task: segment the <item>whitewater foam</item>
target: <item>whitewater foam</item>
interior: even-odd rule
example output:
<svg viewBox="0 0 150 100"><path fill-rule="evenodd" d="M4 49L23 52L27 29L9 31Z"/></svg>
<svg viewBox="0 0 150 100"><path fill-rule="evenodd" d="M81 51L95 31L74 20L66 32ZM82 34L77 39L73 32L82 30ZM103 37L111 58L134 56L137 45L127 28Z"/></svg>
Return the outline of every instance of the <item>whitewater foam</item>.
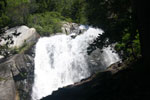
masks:
<svg viewBox="0 0 150 100"><path fill-rule="evenodd" d="M35 74L34 82L32 90L32 100L38 100L48 95L51 95L53 91L57 90L57 89L80 81L90 76L92 74L91 73L88 67L87 58L87 49L92 42L101 34L104 32L100 29L96 28L88 27L88 30L84 32L84 33L77 36L76 36L74 40L70 35L57 35L50 37L46 37L40 38L36 45L35 56L35 63L34 76ZM117 61L117 59L114 60L114 57L109 57L110 52L109 51L111 50L106 50L104 55L109 58L109 60L104 62L108 62L108 63L107 67L110 63ZM110 55L113 56L118 56L116 55Z"/></svg>

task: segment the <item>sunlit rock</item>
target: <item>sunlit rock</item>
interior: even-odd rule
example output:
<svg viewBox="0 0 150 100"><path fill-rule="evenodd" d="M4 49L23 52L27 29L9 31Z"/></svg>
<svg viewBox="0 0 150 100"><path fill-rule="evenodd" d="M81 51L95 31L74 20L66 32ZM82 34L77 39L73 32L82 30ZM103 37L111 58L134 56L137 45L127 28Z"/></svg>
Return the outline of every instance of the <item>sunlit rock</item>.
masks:
<svg viewBox="0 0 150 100"><path fill-rule="evenodd" d="M1 38L0 45L2 46L6 45L10 48L18 48L24 45L25 44L29 44L35 42L39 37L39 36L34 28L30 28L26 26L22 25L24 26L20 26L8 29Z"/></svg>

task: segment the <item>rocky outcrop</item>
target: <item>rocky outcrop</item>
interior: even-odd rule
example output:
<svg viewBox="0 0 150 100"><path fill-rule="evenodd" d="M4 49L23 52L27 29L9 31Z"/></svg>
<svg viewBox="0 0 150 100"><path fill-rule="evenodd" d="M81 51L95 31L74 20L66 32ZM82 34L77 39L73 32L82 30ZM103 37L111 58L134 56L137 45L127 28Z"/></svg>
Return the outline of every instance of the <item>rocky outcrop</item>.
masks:
<svg viewBox="0 0 150 100"><path fill-rule="evenodd" d="M30 96L32 87L33 79L33 71L34 65L33 61L33 57L32 57L27 54L17 54L12 57L9 58L4 62L0 64L0 92L1 92L0 96L0 100L15 100L15 98L20 98L20 100L30 100ZM17 97L18 96L20 97Z"/></svg>
<svg viewBox="0 0 150 100"><path fill-rule="evenodd" d="M91 73L96 73L96 72L101 70L101 71L106 69L106 66L104 60L102 56L102 52L101 51L103 50L101 50L97 48L97 50L96 48L93 52L88 55L88 60L87 58L88 62L88 63Z"/></svg>
<svg viewBox="0 0 150 100"><path fill-rule="evenodd" d="M74 32L75 33L78 33L79 25L75 23L73 23L63 22L62 25L63 23L61 30L62 28L62 33L69 34L73 33L73 32L74 31L76 30L76 32Z"/></svg>
<svg viewBox="0 0 150 100"><path fill-rule="evenodd" d="M39 36L34 28L30 28L26 26L17 26L19 27L15 27L7 30L6 31L2 37L1 35L0 44L1 46L6 45L8 45L9 48L18 48L24 45L25 44L29 44L34 42L37 41L37 40Z"/></svg>
<svg viewBox="0 0 150 100"><path fill-rule="evenodd" d="M80 25L76 23L63 22L62 25L63 23L61 30L62 28L62 33L69 35L69 34L73 34L78 35L82 33L88 29L88 25L87 27Z"/></svg>
<svg viewBox="0 0 150 100"><path fill-rule="evenodd" d="M0 54L3 54L1 55L0 56L0 100L30 100L30 96L32 87L33 80L34 62L33 64L34 54L34 46L33 44L38 40L39 36L34 28L29 28L26 26L18 26L20 27L16 27L6 30L5 34L0 37L0 45L1 49ZM27 50L25 50L19 54L14 53L9 50L16 48L19 48L25 45L26 43L28 46Z"/></svg>
<svg viewBox="0 0 150 100"><path fill-rule="evenodd" d="M1 63L1 59L5 58L9 58L8 57L13 55L19 52L24 52L26 50L31 49L29 48L33 46L33 44L35 44L40 36L36 31L34 28L29 28L26 26L18 26L20 27L16 27L6 30L5 32L0 38L0 61Z"/></svg>
<svg viewBox="0 0 150 100"><path fill-rule="evenodd" d="M32 89L34 65L34 45L32 44L35 44L39 37L34 28L31 28L31 29L26 26L22 26L13 28L7 30L3 37L1 37L2 41L0 41L0 44L3 45L8 46L8 48L3 48L1 50L1 54L8 54L6 55L1 55L0 58L0 100L30 100L31 89ZM10 50L9 48L18 48L24 46L22 45L27 44L28 46L27 50L25 50L22 52L18 54L10 54ZM12 44L8 42L12 42L13 40L13 43ZM33 45L30 45L31 44Z"/></svg>

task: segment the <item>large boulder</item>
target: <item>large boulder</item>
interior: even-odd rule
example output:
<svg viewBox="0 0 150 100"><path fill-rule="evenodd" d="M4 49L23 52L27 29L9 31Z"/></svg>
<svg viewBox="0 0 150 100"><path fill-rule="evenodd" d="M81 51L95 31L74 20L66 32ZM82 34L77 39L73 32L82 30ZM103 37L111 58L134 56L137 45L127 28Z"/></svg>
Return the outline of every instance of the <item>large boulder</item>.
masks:
<svg viewBox="0 0 150 100"><path fill-rule="evenodd" d="M11 28L7 30L6 31L2 37L1 35L0 44L1 46L6 45L8 45L9 48L18 48L24 45L25 44L29 44L34 42L37 41L38 37L39 39L39 34L37 34L36 30L34 28L30 28L26 26L22 25L24 26L20 26L12 28Z"/></svg>

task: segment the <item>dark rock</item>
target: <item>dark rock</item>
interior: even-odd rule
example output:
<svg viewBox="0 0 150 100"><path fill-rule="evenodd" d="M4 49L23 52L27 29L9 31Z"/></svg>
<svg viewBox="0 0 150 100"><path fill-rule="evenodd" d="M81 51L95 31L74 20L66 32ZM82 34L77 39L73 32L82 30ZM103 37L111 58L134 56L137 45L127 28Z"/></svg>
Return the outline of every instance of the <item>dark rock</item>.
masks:
<svg viewBox="0 0 150 100"><path fill-rule="evenodd" d="M106 69L106 65L104 65L103 61L104 61L102 56L101 58L102 54L102 52L101 54L100 49L98 49L94 50L89 56L88 54L88 60L87 58L88 62L88 63L90 70L91 73L96 73L96 72L101 70L102 71Z"/></svg>
<svg viewBox="0 0 150 100"><path fill-rule="evenodd" d="M40 100L149 100L150 98L150 89L149 91L150 85L149 87L150 82L148 81L148 77L144 70L140 70L142 65L142 62L139 60L134 63L129 65L125 63L121 63L121 65L118 61L117 63L110 66L107 70L103 72L99 72L96 74L95 74L89 78L84 80L81 82L62 88L58 89L58 90L53 92L53 94L42 99Z"/></svg>

